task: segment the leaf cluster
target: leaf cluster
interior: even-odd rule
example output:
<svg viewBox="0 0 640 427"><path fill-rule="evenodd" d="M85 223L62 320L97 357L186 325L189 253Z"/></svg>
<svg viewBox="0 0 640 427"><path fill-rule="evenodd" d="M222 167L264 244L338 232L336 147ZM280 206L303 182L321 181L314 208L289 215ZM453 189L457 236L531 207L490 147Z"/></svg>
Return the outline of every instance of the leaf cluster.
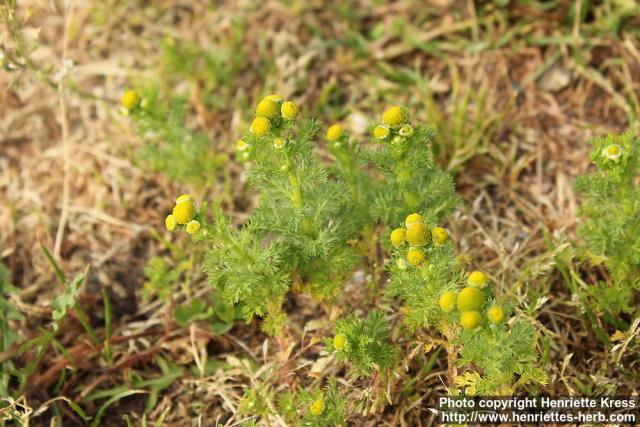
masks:
<svg viewBox="0 0 640 427"><path fill-rule="evenodd" d="M520 319L511 326L505 324L482 328L474 331L465 331L457 337L457 344L461 346L458 366L473 366L479 368L483 374L477 376L471 388L471 394L486 395L494 395L513 394L514 387L532 384L547 384L547 374L537 366L538 355L535 351L535 327L530 323Z"/></svg>
<svg viewBox="0 0 640 427"><path fill-rule="evenodd" d="M371 209L372 215L389 225L398 225L408 212L422 212L428 222L438 223L459 204L459 198L456 193L452 177L435 163L431 148L434 132L429 125L419 125L410 136L403 137L395 136L390 142L377 144L377 148L367 154L370 160L384 176L383 184L376 188Z"/></svg>
<svg viewBox="0 0 640 427"><path fill-rule="evenodd" d="M354 314L338 320L334 328L334 337L342 334L347 338L343 349L336 348L334 339L326 339L326 347L328 352L335 352L338 360L342 362L348 362L350 373L356 377L366 377L375 372L382 372L394 366L398 359L399 353L397 348L389 343L390 330L388 322L383 312L379 310L371 310L365 318Z"/></svg>
<svg viewBox="0 0 640 427"><path fill-rule="evenodd" d="M278 403L277 406L279 411L290 425L304 427L331 427L344 426L347 415L347 402L344 396L340 392L335 379L330 379L325 388L304 389L297 393L291 392L286 392L279 394L277 399ZM322 401L323 411L319 414L313 414L311 410L312 405L318 401Z"/></svg>
<svg viewBox="0 0 640 427"><path fill-rule="evenodd" d="M443 320L452 320L452 314L445 313L440 309L438 301L441 294L448 291L457 292L462 288L465 280L465 274L461 264L456 258L454 246L450 242L442 246L431 245L423 250L428 261L417 268L413 267L406 262L406 248L395 250L387 263L387 269L391 275L384 291L389 298L397 298L405 304L406 310L404 321L411 332L419 328L427 328L436 326Z"/></svg>
<svg viewBox="0 0 640 427"><path fill-rule="evenodd" d="M228 160L225 154L217 153L209 135L190 128L187 123L186 116L188 112L186 98L178 95L173 95L167 100L162 96L157 86L150 85L140 91L141 99L138 106L127 112L135 126L137 132L145 143L138 151L138 159L151 170L166 173L171 180L178 182L202 186L209 182L215 182L217 175Z"/></svg>
<svg viewBox="0 0 640 427"><path fill-rule="evenodd" d="M611 135L592 140L591 160L597 165L597 170L592 173L581 176L575 181L575 190L584 196L579 212L582 221L577 231L586 244L585 251L588 258L598 263L603 261L611 274L611 283L604 281L594 284L589 293L599 312L608 311L615 313L632 311L634 308L632 294L633 290L640 290L640 190L637 183L640 161L639 140L628 133L620 135ZM613 146L619 147L621 153L617 159L607 154L606 149Z"/></svg>

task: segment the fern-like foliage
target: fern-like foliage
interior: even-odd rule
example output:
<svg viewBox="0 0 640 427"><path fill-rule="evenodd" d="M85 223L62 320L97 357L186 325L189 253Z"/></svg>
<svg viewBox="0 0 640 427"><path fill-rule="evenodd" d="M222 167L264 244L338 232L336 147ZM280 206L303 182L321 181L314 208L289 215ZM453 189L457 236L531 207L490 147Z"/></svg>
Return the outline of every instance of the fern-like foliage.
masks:
<svg viewBox="0 0 640 427"><path fill-rule="evenodd" d="M436 326L443 320L454 320L454 313L446 313L441 310L438 301L441 294L447 291L457 292L462 288L466 278L461 264L455 256L455 250L450 242L443 245L430 245L423 249L428 262L415 269L406 259L408 248L402 248L394 251L386 266L391 275L385 289L387 297L400 299L406 307L404 321L411 332L419 328L426 328Z"/></svg>
<svg viewBox="0 0 640 427"><path fill-rule="evenodd" d="M458 386L470 392L488 395L502 393L517 386L544 380L542 371L537 367L538 356L535 348L534 337L535 328L524 321L517 321L510 328L507 318L512 308L512 302L497 297L487 275L479 270L467 275L458 259L453 245L444 229L426 222L424 216L413 213L405 219L406 228L399 228L393 231L390 239L393 245L392 256L387 265L390 277L386 290L387 296L399 299L403 304L404 321L411 333L419 328L434 328L440 331L445 338L441 341L446 348L451 362L459 351L458 364L473 369L459 378L449 378Z"/></svg>
<svg viewBox="0 0 640 427"><path fill-rule="evenodd" d="M399 356L398 349L389 343L389 325L384 313L378 310L371 310L365 318L354 314L338 320L334 329L335 337L326 340L327 351L335 352L339 361L348 363L350 373L356 377L363 377L368 376L375 372L381 372L393 367Z"/></svg>
<svg viewBox="0 0 640 427"><path fill-rule="evenodd" d="M580 236L584 239L588 258L595 263L604 263L610 272L612 283L602 281L593 285L589 292L590 298L598 312L632 312L635 308L633 292L640 290L640 190L637 183L640 162L639 139L627 134L597 138L591 141L593 147L591 158L598 168L595 172L580 177L576 180L575 188L584 198L579 213L582 220L578 230Z"/></svg>
<svg viewBox="0 0 640 427"><path fill-rule="evenodd" d="M530 323L520 320L510 327L506 325L496 325L478 330L463 332L458 338L456 344L461 346L458 362L459 366L471 366L479 368L482 374L478 374L475 381L471 384L467 384L466 392L470 394L485 395L513 395L513 387L531 384L547 384L547 374L537 366L537 355L534 349L536 328Z"/></svg>
<svg viewBox="0 0 640 427"><path fill-rule="evenodd" d="M433 129L427 125L419 125L406 136L402 136L391 130L390 135L377 145L377 149L369 153L370 159L384 176L384 185L376 189L371 210L374 217L391 226L397 226L408 212L422 212L429 222L438 223L458 204L459 198L455 192L453 180L449 174L436 165L431 148L431 142L434 136Z"/></svg>
<svg viewBox="0 0 640 427"><path fill-rule="evenodd" d="M399 215L405 206L422 207L429 218L439 218L451 209L457 201L450 177L435 165L428 145L433 131L423 126L414 131L408 121L408 115L401 115L399 123L403 128L394 127L378 149L370 152L366 145L358 143L338 125L333 125L327 133L328 149L334 160L328 164L317 154L315 138L320 126L316 120L297 120L298 106L275 95L269 95L258 104L253 122L236 147L242 160L248 161L249 184L258 191L257 203L246 222L239 227L232 226L219 207L215 206L210 217L193 205L193 216L188 203L166 219L169 230L185 227L199 241L206 242L204 267L213 286L220 291L227 302L240 305L247 321L254 316L265 317L264 329L275 334L285 325L286 317L280 308L285 295L289 289L309 292L316 300L329 301L335 298L348 276L362 262L360 249L364 246L374 254L377 240L375 233L377 221L384 219L397 223ZM141 105L132 109L143 120Z"/></svg>
<svg viewBox="0 0 640 427"><path fill-rule="evenodd" d="M346 425L345 421L347 414L347 403L346 399L340 392L335 379L331 379L325 388L306 389L297 393L291 392L287 392L281 393L278 397L278 410L285 418L290 425L301 427L337 427Z"/></svg>
<svg viewBox="0 0 640 427"><path fill-rule="evenodd" d="M329 180L326 168L319 163L313 152L313 138L318 129L317 121L310 120L302 123L299 128L285 126L276 138L282 138L285 146L276 151L272 146L274 137L257 138L248 133L246 140L253 146L258 147L256 161L250 172L250 182L261 191L260 203L252 213L250 223L257 231L277 243L282 252L286 270L291 272L292 280L319 298L333 298L342 285L346 275L354 266L358 259L353 250L346 242L358 236L360 222L357 214L354 210L350 193L345 183L337 180Z"/></svg>
<svg viewBox="0 0 640 427"><path fill-rule="evenodd" d="M248 322L256 315L262 317L269 315L269 323L264 327L273 333L283 327L284 319L280 310L280 305L288 289L289 276L282 266L284 262L282 249L276 242L257 238L259 234L251 224L238 229L231 226L219 206L213 206L213 221L208 223L203 208L198 217L204 225L196 239L208 242L209 247L204 262L204 268L210 282L221 294L224 300L234 304L241 304L241 313Z"/></svg>
<svg viewBox="0 0 640 427"><path fill-rule="evenodd" d="M134 124L139 135L145 142L138 151L138 157L143 164L151 170L166 173L171 180L201 186L216 181L217 175L228 160L226 154L216 153L215 147L210 137L204 133L190 128L187 124L187 98L180 96L171 96L167 102L161 97L158 88L151 85L140 91L140 102L133 108L124 110Z"/></svg>

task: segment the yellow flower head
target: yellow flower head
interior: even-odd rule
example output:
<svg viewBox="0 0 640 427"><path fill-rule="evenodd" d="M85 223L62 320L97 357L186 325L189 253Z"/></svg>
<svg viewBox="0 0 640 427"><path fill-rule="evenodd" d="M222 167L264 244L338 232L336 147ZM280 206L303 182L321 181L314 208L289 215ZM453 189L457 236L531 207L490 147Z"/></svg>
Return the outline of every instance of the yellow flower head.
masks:
<svg viewBox="0 0 640 427"><path fill-rule="evenodd" d="M177 222L174 216L170 214L165 219L165 225L167 230L169 231L173 231L175 230L177 226Z"/></svg>
<svg viewBox="0 0 640 427"><path fill-rule="evenodd" d="M477 288L473 287L466 287L460 291L457 296L457 306L460 311L477 311L481 310L484 305L485 297L483 292Z"/></svg>
<svg viewBox="0 0 640 427"><path fill-rule="evenodd" d="M450 312L451 311L455 308L456 302L456 294L453 292L449 291L442 294L439 300L439 305L442 311L446 312Z"/></svg>
<svg viewBox="0 0 640 427"><path fill-rule="evenodd" d="M422 222L422 215L421 215L418 213L415 213L408 215L405 220L405 225L408 226L412 224Z"/></svg>
<svg viewBox="0 0 640 427"><path fill-rule="evenodd" d="M469 276L467 281L469 286L477 288L485 288L489 282L489 279L486 274L480 271L473 271Z"/></svg>
<svg viewBox="0 0 640 427"><path fill-rule="evenodd" d="M299 109L296 103L289 101L282 103L281 109L281 113L284 118L291 120L295 119L298 115L299 113Z"/></svg>
<svg viewBox="0 0 640 427"><path fill-rule="evenodd" d="M250 127L250 131L254 133L255 135L259 136L263 136L269 132L271 127L271 123L267 118L261 117L256 117L253 121Z"/></svg>
<svg viewBox="0 0 640 427"><path fill-rule="evenodd" d="M334 124L328 128L326 134L326 139L331 142L333 142L339 139L342 135L344 130L341 124Z"/></svg>
<svg viewBox="0 0 640 427"><path fill-rule="evenodd" d="M177 223L182 225L186 224L194 218L195 212L195 208L194 204L189 201L183 201L175 205L172 212L173 216L177 222Z"/></svg>
<svg viewBox="0 0 640 427"><path fill-rule="evenodd" d="M461 314L460 319L461 324L465 330L474 330L480 325L481 321L481 314L477 311L466 311Z"/></svg>
<svg viewBox="0 0 640 427"><path fill-rule="evenodd" d="M487 315L487 316L492 323L497 324L501 323L504 319L505 315L504 313L504 309L500 306L493 306L488 310Z"/></svg>
<svg viewBox="0 0 640 427"><path fill-rule="evenodd" d="M187 233L192 235L197 233L201 228L201 225L199 221L195 220L192 220L187 223L186 228Z"/></svg>
<svg viewBox="0 0 640 427"><path fill-rule="evenodd" d="M412 135L413 133L413 129L410 124L405 124L400 128L398 132L400 136L404 137L408 137Z"/></svg>
<svg viewBox="0 0 640 427"><path fill-rule="evenodd" d="M282 102L283 98L280 95L276 94L272 94L267 96L263 99L265 99L271 100L277 103Z"/></svg>
<svg viewBox="0 0 640 427"><path fill-rule="evenodd" d="M249 148L249 144L243 140L241 139L236 142L236 149L241 152L246 150Z"/></svg>
<svg viewBox="0 0 640 427"><path fill-rule="evenodd" d="M311 404L310 409L310 414L313 416L318 416L322 414L324 412L325 408L325 404L322 398L323 397L320 397L317 399Z"/></svg>
<svg viewBox="0 0 640 427"><path fill-rule="evenodd" d="M408 119L407 115L405 111L402 107L398 106L392 106L383 113L383 123L390 127L395 128L400 126L406 123Z"/></svg>
<svg viewBox="0 0 640 427"><path fill-rule="evenodd" d="M270 119L276 119L280 114L280 108L277 102L270 99L265 98L258 103L256 110L256 117L262 117Z"/></svg>
<svg viewBox="0 0 640 427"><path fill-rule="evenodd" d="M388 137L390 133L390 130L388 126L384 125L378 125L373 129L373 134L376 139L384 139Z"/></svg>
<svg viewBox="0 0 640 427"><path fill-rule="evenodd" d="M415 267L419 266L425 259L425 255L423 251L421 249L415 248L410 248L407 254L407 260Z"/></svg>
<svg viewBox="0 0 640 427"><path fill-rule="evenodd" d="M407 226L406 237L408 243L413 246L423 246L429 243L431 238L431 234L430 234L427 226L420 222L416 222L418 223L413 223Z"/></svg>
<svg viewBox="0 0 640 427"><path fill-rule="evenodd" d="M336 334L333 339L333 343L334 347L338 350L344 350L347 342L347 338L346 335L342 334Z"/></svg>
<svg viewBox="0 0 640 427"><path fill-rule="evenodd" d="M138 103L139 99L139 96L136 91L130 89L125 91L121 97L121 105L127 109L131 109L135 107Z"/></svg>
<svg viewBox="0 0 640 427"><path fill-rule="evenodd" d="M433 228L431 232L433 241L436 245L443 245L447 242L448 238L448 233L444 228L437 226Z"/></svg>
<svg viewBox="0 0 640 427"><path fill-rule="evenodd" d="M189 201L191 203L195 205L195 198L190 194L182 194L176 199L175 204L178 204L185 201Z"/></svg>
<svg viewBox="0 0 640 427"><path fill-rule="evenodd" d="M275 138L273 142L273 147L277 149L282 149L286 144L285 140L281 138L277 137L279 138Z"/></svg>
<svg viewBox="0 0 640 427"><path fill-rule="evenodd" d="M610 144L603 149L602 155L607 158L611 160L616 161L622 156L623 152L623 148L618 144Z"/></svg>
<svg viewBox="0 0 640 427"><path fill-rule="evenodd" d="M396 228L391 232L390 239L393 246L400 246L405 241L406 237L406 230L403 228Z"/></svg>

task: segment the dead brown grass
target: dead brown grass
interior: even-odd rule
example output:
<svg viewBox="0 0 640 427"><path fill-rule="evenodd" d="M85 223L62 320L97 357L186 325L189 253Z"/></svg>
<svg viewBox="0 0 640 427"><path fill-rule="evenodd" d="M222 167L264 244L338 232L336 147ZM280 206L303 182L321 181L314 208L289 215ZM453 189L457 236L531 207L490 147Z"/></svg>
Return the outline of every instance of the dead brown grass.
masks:
<svg viewBox="0 0 640 427"><path fill-rule="evenodd" d="M550 297L534 322L552 339L549 393L576 393L575 379L600 385L613 384L620 393L637 393L637 386L620 375L607 353L580 324L578 307L553 269L554 261L543 238L545 232L562 241L574 240L577 201L571 187L574 178L588 168L586 141L592 136L625 130L638 112L630 100L639 95L640 58L638 41L630 36L597 38L581 64L569 45L533 46L518 38L502 47L473 54L459 49L459 40L473 31L474 10L469 2L454 2L443 9L424 9L417 1L375 6L362 0L362 34L381 24L389 31L368 46L371 54L362 57L343 43L324 44L310 29L315 28L329 41L343 39L354 29L338 17L337 6L322 2L295 2L294 8L275 2L222 2L215 7L180 0L153 2L71 2L66 21L69 37L65 55L63 2L21 1L19 15L29 38L40 41L32 59L43 67L59 67L64 56L77 63L68 79L100 102L70 92L62 111L57 92L28 69L0 74L0 201L0 260L10 268L20 292L12 301L28 318L16 327L28 339L50 320L48 304L61 288L39 246L53 247L63 208L65 142L68 148L68 215L60 243L60 263L71 276L89 265L92 273L80 300L97 330L102 331L103 319L100 289L107 288L112 299L114 364L106 367L75 317L69 317L58 340L67 352L50 349L27 390L25 404L36 410L57 394L53 390L62 370L72 370L58 394L78 401L95 389L113 387L124 382L132 372L157 373L154 357L160 356L180 365L200 364L206 357L226 366L210 375L187 374L161 393L157 407L145 417L172 425L189 425L200 417L203 425L234 422L243 386L256 386L259 376L276 391L321 384L322 378L337 377L350 382L311 337L326 335L336 311L321 313L305 296L292 296L290 303L291 323L287 337L267 340L255 324L237 326L231 333L216 337L194 324L190 329L177 328L167 316L169 309L158 302L143 302L140 295L146 259L165 250L149 233L160 226L180 185L143 169L131 159L138 142L126 121L115 113L116 100L130 77L151 76L160 53L157 41L166 36L192 40L203 46L225 40L232 17L242 16L249 28L245 42L256 47L256 64L266 52L273 56L276 70L263 85L296 97L305 108L314 106L328 83L337 87L327 105L317 109L329 121L348 109L368 116L393 100L405 102L419 121L426 119L423 94L388 78L385 67L407 67L431 83L445 116L451 112L452 63L463 81L474 87L486 80L499 108L513 102L484 155L473 158L458 174L458 188L465 200L448 224L463 251L473 256L473 265L483 266L506 291L525 299L535 288ZM370 408L367 384L363 384L364 396L351 396L352 402L361 402L370 414L350 420L357 425L428 425L425 400L443 390L441 367L418 379L413 394L400 397L400 388L410 376L421 375L414 362L406 361L407 370L393 386L391 406ZM247 79L239 79L226 110L208 112L195 92L192 99L194 123L224 141L233 141L241 127L242 111L232 101L253 98L264 90L247 65ZM434 57L395 35L392 22L402 16L409 24L416 42L442 41L447 59ZM124 399L103 418L104 424L120 424L124 413L139 420L144 410L145 394ZM530 22L527 35L557 36L561 28L552 15ZM408 353L422 344L420 338L395 337ZM351 284L345 287L345 301L359 300L361 289ZM67 406L59 406L70 425L82 423ZM53 413L49 409L32 418L32 424L41 424ZM11 36L3 29L0 46L12 47ZM242 218L242 194L230 213ZM627 369L638 368L637 355L626 358ZM538 73L554 54L558 58L547 72ZM491 31L503 36L508 29L498 22ZM207 284L200 280L193 292L206 292ZM63 114L68 122L68 134L63 136ZM96 405L86 404L89 413L95 413ZM516 7L513 15L528 13Z"/></svg>

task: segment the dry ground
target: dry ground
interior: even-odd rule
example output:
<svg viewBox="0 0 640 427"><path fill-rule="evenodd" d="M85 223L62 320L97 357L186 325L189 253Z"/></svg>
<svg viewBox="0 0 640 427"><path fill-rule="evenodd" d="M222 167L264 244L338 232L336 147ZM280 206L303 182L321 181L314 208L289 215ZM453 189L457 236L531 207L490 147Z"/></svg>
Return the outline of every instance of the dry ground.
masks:
<svg viewBox="0 0 640 427"><path fill-rule="evenodd" d="M600 390L612 386L621 393L637 392L637 384L610 364L607 352L582 325L580 310L557 273L544 236L549 234L557 247L575 238L577 200L571 186L576 176L588 169L588 138L637 127L640 87L640 45L635 34L623 31L616 35L594 31L588 22L567 22L568 1L551 12L539 12L513 1L508 16L500 8L478 15L479 4L439 0L426 6L419 2L349 2L340 6L327 2L231 1L227 2L159 1L70 1L66 15L61 1L27 0L19 2L18 17L28 42L39 41L31 56L40 71L26 68L0 73L0 261L8 266L19 292L11 300L27 317L14 325L24 338L34 337L50 320L49 302L61 289L40 245L54 249L68 277L91 268L80 302L99 335L104 332L102 289L107 289L111 299L114 363L107 366L100 357L100 348L92 345L74 313L70 316L30 382L22 403L40 414L31 416L32 425L45 424L55 411L49 399L60 394L80 403L92 415L105 400L82 401L94 391L131 383L133 377L159 377L158 356L182 367L192 367L207 354L212 367L203 377L188 370L159 394L157 406L145 417L184 426L204 413L203 425L239 421L234 416L243 387L257 380L259 365L276 368L267 382L277 389L321 383L321 377L344 374L335 365L315 366L317 378L308 374L324 345L310 342L311 335L323 336L330 330L328 314L314 312L314 305L304 297L292 297L290 333L284 342L267 338L256 324L240 325L220 337L198 324L183 329L172 323L163 304L141 299L144 266L150 257L167 252L151 231L160 231L174 195L188 190L212 197L210 189L192 189L146 169L133 156L140 143L126 119L117 114L117 98L130 83L163 75L160 41L167 37L191 41L207 49L226 43L233 20L241 20L246 30L242 36L248 55L226 89L220 105L209 109L198 91L205 76L173 82L175 91L191 90L192 126L209 134L217 149L230 152L248 117L248 106L262 93L275 91L299 101L304 111L328 123L336 119L373 118L385 105L402 102L408 106L415 120L435 121L440 134L439 156L455 168L458 189L465 201L447 223L460 248L509 292L528 302L540 295L549 297L535 319L550 346L545 361L551 376L548 392L562 394ZM437 369L416 384L417 390L378 412L350 420L358 425L421 425L428 415L419 398L443 390ZM477 112L489 127L477 146L465 152L465 126L459 139L454 115L465 92L483 89L487 91L484 107L472 99L463 115L472 119ZM106 411L102 424L121 425L125 413L138 424L147 401L147 394L122 398ZM250 199L239 173L234 175L234 204L228 212L241 219ZM76 62L65 82L79 89L62 92L48 84L66 57ZM62 403L56 409L68 425L81 424L79 416ZM15 42L5 25L0 33L0 46L10 51ZM357 298L359 290L349 285L339 307ZM194 292L207 290L202 276L194 278ZM637 354L626 360L628 369L638 369ZM364 37L373 32L381 33L374 41ZM413 343L398 337L400 343L410 349ZM600 273L585 269L586 278ZM62 370L68 371L64 382L59 381ZM290 353L280 351L293 343Z"/></svg>

